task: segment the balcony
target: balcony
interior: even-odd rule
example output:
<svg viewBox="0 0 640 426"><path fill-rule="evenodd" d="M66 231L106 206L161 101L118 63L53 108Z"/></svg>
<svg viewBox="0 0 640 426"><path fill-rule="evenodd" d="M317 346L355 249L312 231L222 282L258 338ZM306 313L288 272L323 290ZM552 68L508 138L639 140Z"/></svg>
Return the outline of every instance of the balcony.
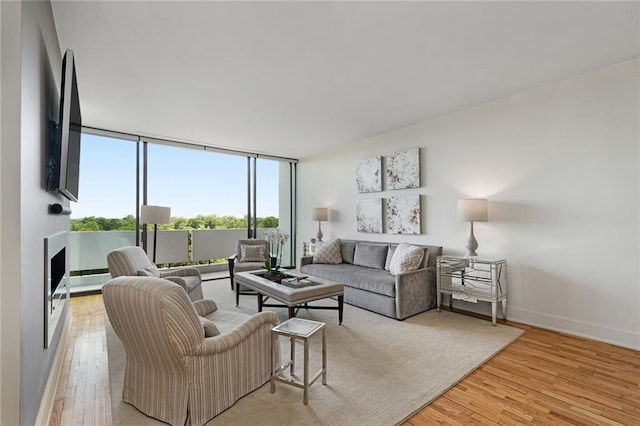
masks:
<svg viewBox="0 0 640 426"><path fill-rule="evenodd" d="M200 269L202 273L222 271L227 269L226 258L235 253L237 240L246 238L247 229L200 229L198 230L180 230L158 231L156 263L168 267L192 264ZM70 292L99 290L110 278L107 268L107 255L110 251L125 246L135 245L136 235L135 231L99 231L95 232L70 232L69 252L70 260ZM153 232L148 232L148 252L151 259L153 256ZM289 259L289 247L284 247L283 263L288 263L285 259ZM258 238L262 238L269 228L258 228Z"/></svg>

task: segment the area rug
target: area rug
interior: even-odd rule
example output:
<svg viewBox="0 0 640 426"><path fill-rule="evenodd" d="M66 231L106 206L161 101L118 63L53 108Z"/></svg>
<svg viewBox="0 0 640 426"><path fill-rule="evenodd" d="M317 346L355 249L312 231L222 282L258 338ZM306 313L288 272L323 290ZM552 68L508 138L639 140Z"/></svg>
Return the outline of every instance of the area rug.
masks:
<svg viewBox="0 0 640 426"><path fill-rule="evenodd" d="M301 389L277 383L275 394L270 394L268 383L239 400L236 404L210 421L208 425L390 425L399 424L450 388L522 334L522 330L500 324L496 328L488 321L449 312L432 310L401 321L395 320L345 304L343 325L338 326L337 311L321 310L300 310L298 317L325 322L327 326L327 385L323 386L320 379L310 387L308 405L303 405ZM124 349L111 327L107 325L107 341L112 403L112 416L114 425L154 425L163 423L145 416L130 405L122 402L121 398L125 361ZM215 300L221 310L237 310L250 314L257 312L256 296L241 296L240 307L236 308L228 279L205 282L203 286L205 297ZM320 364L320 338L314 338L311 345L311 371ZM282 339L281 346L284 360L288 353L288 343ZM272 308L284 321L287 309Z"/></svg>

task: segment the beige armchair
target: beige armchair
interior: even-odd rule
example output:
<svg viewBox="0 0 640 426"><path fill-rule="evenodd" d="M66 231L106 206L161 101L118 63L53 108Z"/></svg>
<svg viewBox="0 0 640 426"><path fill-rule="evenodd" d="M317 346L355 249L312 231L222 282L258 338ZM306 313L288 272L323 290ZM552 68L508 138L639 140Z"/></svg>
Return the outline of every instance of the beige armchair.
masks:
<svg viewBox="0 0 640 426"><path fill-rule="evenodd" d="M237 242L236 254L231 255L228 259L228 264L232 291L235 287L235 282L234 277L235 273L239 272L257 270L264 268L264 261L269 258L270 245L265 239L242 239ZM263 247L265 248L256 253L247 252L246 247ZM243 256L243 246L245 246L245 256ZM263 256L259 256L261 252Z"/></svg>
<svg viewBox="0 0 640 426"><path fill-rule="evenodd" d="M274 312L263 312L250 316L236 312L218 311L214 302L210 300L191 302L181 287L167 280L150 277L120 277L108 281L102 289L107 314L115 332L124 345L127 360L122 399L145 414L172 425L202 425L232 405L241 397L260 387L269 380L271 371L271 347L270 330L280 321ZM274 362L279 365L279 348L275 347Z"/></svg>
<svg viewBox="0 0 640 426"><path fill-rule="evenodd" d="M192 301L199 300L203 298L201 282L201 273L195 268L178 268L165 271L160 271L155 264L150 261L147 255L141 247L135 246L129 246L117 249L111 252L107 256L107 261L110 274L114 278L121 276L147 276L167 279L181 286L187 293Z"/></svg>

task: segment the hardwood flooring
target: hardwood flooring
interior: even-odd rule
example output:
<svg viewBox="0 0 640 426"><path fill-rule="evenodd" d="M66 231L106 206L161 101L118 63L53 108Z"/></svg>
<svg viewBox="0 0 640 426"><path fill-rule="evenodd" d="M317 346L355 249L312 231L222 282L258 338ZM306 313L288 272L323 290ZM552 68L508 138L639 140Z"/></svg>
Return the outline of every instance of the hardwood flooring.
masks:
<svg viewBox="0 0 640 426"><path fill-rule="evenodd" d="M524 329L526 333L466 378L405 422L405 426L478 424L491 425L541 424L568 425L640 425L640 352L525 325L509 322L510 325ZM112 425L111 409L102 295L71 297L73 316L71 336L65 357L63 374L58 387L50 426L67 425Z"/></svg>
<svg viewBox="0 0 640 426"><path fill-rule="evenodd" d="M105 310L101 294L71 298L72 320L70 335L63 363L63 369L57 389L56 396L49 425L96 425L111 426L111 405L105 327Z"/></svg>

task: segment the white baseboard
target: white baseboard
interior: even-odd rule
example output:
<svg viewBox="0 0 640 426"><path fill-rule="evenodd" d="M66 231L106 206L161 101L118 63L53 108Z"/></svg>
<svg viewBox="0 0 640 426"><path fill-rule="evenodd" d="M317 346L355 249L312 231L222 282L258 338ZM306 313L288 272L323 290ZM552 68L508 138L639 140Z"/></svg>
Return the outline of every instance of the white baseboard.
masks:
<svg viewBox="0 0 640 426"><path fill-rule="evenodd" d="M640 333L567 318L507 306L507 319L513 321L554 331L611 344L635 350L640 350ZM453 306L463 310L489 316L491 315L490 303L471 303L455 300L453 300ZM502 318L502 313L500 305L498 303L498 319Z"/></svg>
<svg viewBox="0 0 640 426"><path fill-rule="evenodd" d="M640 333L600 325L582 321L514 308L508 306L508 319L513 321L559 332L615 345L635 350L640 350Z"/></svg>
<svg viewBox="0 0 640 426"><path fill-rule="evenodd" d="M43 395L35 424L37 426L46 426L49 424L56 396L56 392L62 371L64 359L70 335L72 319L71 309L69 307L66 317L60 340Z"/></svg>

